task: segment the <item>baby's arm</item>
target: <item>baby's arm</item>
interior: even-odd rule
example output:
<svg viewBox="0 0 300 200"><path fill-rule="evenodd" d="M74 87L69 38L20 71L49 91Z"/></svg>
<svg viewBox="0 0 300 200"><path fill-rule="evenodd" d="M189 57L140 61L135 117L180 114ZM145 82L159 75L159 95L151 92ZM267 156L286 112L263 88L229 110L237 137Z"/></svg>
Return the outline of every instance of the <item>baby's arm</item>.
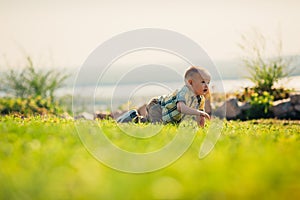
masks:
<svg viewBox="0 0 300 200"><path fill-rule="evenodd" d="M206 112L202 111L192 108L188 107L185 103L180 101L181 102L177 102L177 110L183 114L192 115L204 117L208 119L210 119L210 117Z"/></svg>

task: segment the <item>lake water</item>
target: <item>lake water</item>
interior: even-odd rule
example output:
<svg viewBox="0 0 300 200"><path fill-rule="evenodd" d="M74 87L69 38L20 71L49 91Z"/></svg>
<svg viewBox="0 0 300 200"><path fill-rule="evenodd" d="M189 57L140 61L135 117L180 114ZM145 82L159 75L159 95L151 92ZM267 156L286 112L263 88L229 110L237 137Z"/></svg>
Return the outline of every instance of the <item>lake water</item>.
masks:
<svg viewBox="0 0 300 200"><path fill-rule="evenodd" d="M172 82L170 83L153 83L133 84L113 85L91 86L87 86L77 87L74 94L75 98L74 99L76 104L79 105L85 103L89 110L91 110L90 104L96 105L94 109L100 109L98 110L106 109L110 107L115 109L121 105L131 101L131 105L141 105L146 102L152 97L170 93L176 89L182 87L182 83L178 82ZM210 85L211 91L213 93L231 93L244 89L242 88L253 86L253 83L247 79L235 79L237 80L232 80L212 81ZM276 87L292 88L296 91L300 91L300 76L294 76L287 79L280 80ZM65 94L73 95L73 87L61 88L57 93L58 96L67 95Z"/></svg>
<svg viewBox="0 0 300 200"><path fill-rule="evenodd" d="M78 88L79 93L83 96L93 93L97 97L105 98L109 98L118 93L117 96L122 97L128 96L129 93L136 96L150 96L164 94L182 86L184 84L180 82L173 82L169 83L150 83L136 84L114 85L88 86L82 86ZM250 80L246 79L237 79L233 80L211 81L210 87L212 92L221 92L230 93L238 91L244 89L242 88L253 86L253 84ZM281 87L293 89L296 91L300 91L300 76L292 76L291 78L285 79L280 80L276 85L276 87ZM60 96L67 94L73 94L73 87L66 87L58 90L57 95Z"/></svg>

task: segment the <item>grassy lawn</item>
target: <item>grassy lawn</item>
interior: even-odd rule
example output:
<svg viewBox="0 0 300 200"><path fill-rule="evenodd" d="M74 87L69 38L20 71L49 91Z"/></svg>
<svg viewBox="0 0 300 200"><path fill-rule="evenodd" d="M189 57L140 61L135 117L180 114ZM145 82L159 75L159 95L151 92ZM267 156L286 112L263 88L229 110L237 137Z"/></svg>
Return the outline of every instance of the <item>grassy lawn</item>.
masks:
<svg viewBox="0 0 300 200"><path fill-rule="evenodd" d="M110 168L95 159L84 147L77 134L74 122L56 118L41 118L37 117L23 119L11 117L0 117L0 199L140 199L300 199L300 122L294 121L260 120L243 122L233 121L225 121L221 135L212 152L202 160L198 158L199 148L205 137L207 128L198 130L191 146L180 158L170 165L155 172L135 174L120 172ZM111 121L101 121L101 126L110 140L115 144L128 151L141 152L153 151L164 146L174 138L177 127L173 126L159 127L163 129L160 134L150 138L138 139L127 136ZM155 130L160 125L140 125L126 124L123 128L143 130L146 135L149 130Z"/></svg>

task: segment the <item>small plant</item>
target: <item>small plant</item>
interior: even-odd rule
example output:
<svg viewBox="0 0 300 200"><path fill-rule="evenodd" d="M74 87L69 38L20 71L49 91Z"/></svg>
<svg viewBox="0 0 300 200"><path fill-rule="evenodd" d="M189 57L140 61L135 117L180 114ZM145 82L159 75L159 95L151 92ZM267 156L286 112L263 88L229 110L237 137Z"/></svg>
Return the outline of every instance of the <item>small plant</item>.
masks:
<svg viewBox="0 0 300 200"><path fill-rule="evenodd" d="M265 91L258 91L254 88L252 88L246 87L242 93L237 93L235 94L239 101L244 102L249 102L252 94L256 93L259 95L263 95ZM270 91L272 92L268 92L272 97L273 95L273 101L289 98L289 94L294 90L286 89L281 87L279 88L274 88Z"/></svg>
<svg viewBox="0 0 300 200"><path fill-rule="evenodd" d="M269 93L265 91L264 91L262 95L260 95L257 93L255 93L251 94L250 100L250 104L251 104L254 111L253 112L257 115L261 115L263 116L267 114L269 110L273 103L274 97Z"/></svg>
<svg viewBox="0 0 300 200"><path fill-rule="evenodd" d="M253 87L254 91L261 95L266 91L272 95L277 89L273 88L275 83L280 79L288 76L292 72L288 68L291 62L291 60L282 56L282 43L280 38L276 45L275 42L273 49L277 50L275 54L271 56L267 54L267 41L265 36L260 33L256 31L253 39L244 35L242 35L242 41L239 45L244 54L242 60L245 65L249 71L250 75L248 78L256 85Z"/></svg>
<svg viewBox="0 0 300 200"><path fill-rule="evenodd" d="M34 98L39 97L43 99L50 99L51 102L54 103L54 94L57 89L62 87L64 82L68 76L60 72L54 70L44 71L38 71L34 66L32 61L30 57L27 57L27 66L21 71L11 70L7 73L5 73L2 81L1 82L1 90L15 97L22 98L28 98L32 97Z"/></svg>
<svg viewBox="0 0 300 200"><path fill-rule="evenodd" d="M267 41L266 37L255 30L254 34L255 34L253 38L242 35L242 41L239 45L244 54L242 60L248 70L250 75L247 78L253 82L254 86L249 88L245 88L242 94L238 94L236 95L239 101L246 102L250 103L251 109L244 111L247 119L262 118L272 117L272 113L269 110L273 103L273 101L288 98L291 90L283 88L275 88L274 85L282 78L288 77L292 70L288 69L291 62L291 59L282 56L282 43L280 39L277 41L272 49L267 49ZM275 49L275 54L271 51Z"/></svg>
<svg viewBox="0 0 300 200"><path fill-rule="evenodd" d="M252 119L265 118L272 117L272 114L269 112L270 108L273 104L274 98L275 100L274 96L269 93L270 92L265 91L260 94L257 92L252 88L245 88L244 93L243 91L242 95L238 94L237 95L238 100L242 102L247 102L251 105L251 109L244 111L243 114L245 117L245 119Z"/></svg>

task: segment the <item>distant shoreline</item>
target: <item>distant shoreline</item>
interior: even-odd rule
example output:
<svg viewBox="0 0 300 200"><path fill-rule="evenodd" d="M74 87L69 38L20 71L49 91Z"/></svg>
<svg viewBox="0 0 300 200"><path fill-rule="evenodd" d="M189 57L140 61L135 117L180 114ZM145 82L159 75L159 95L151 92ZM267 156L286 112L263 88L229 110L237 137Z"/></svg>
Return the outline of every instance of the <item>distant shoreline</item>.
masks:
<svg viewBox="0 0 300 200"><path fill-rule="evenodd" d="M241 90L246 87L250 87L254 85L249 79L244 78L242 79L232 79L218 80L216 81L212 80L210 85L212 92L221 92L230 93L235 92ZM84 85L79 87L82 91L83 96L88 90L90 94L90 90L95 91L94 89L101 90L101 96L99 97L106 98L110 98L112 95L114 90L122 91L122 94L117 95L122 97L123 91L127 96L130 91L146 83L129 83L127 84L119 85L109 84L101 85L101 87L97 87L93 85ZM282 87L290 89L294 89L296 91L300 91L300 76L293 76L281 79L274 87ZM73 93L73 86L68 86L62 88L57 91L57 96L62 96L67 94L72 95ZM139 92L138 96L146 96L159 95L160 92L156 86L153 90L149 90L141 92ZM184 84L181 82L166 82L161 84L169 88L174 90L182 86ZM166 90L165 88L161 90Z"/></svg>
<svg viewBox="0 0 300 200"><path fill-rule="evenodd" d="M156 85L152 86L147 85L144 87L140 86L144 84L125 84L116 86L114 85L105 85L100 87L92 86L81 86L76 89L77 93L74 94L73 99L74 107L85 107L85 111L93 111L94 109L98 110L117 109L121 106L133 107L140 106L149 101L152 97L167 94L176 89L182 87L183 83L181 82L172 82L168 83L164 83L168 89L160 87ZM230 94L234 93L238 91L242 91L246 87L250 87L254 85L250 80L244 79L236 79L234 80L212 81L210 86L213 93L223 93ZM291 89L293 88L296 92L300 90L300 76L292 76L292 77L285 79L280 80L276 87L282 87ZM61 88L57 93L58 96L69 95L73 95L73 87L67 87L65 88Z"/></svg>

